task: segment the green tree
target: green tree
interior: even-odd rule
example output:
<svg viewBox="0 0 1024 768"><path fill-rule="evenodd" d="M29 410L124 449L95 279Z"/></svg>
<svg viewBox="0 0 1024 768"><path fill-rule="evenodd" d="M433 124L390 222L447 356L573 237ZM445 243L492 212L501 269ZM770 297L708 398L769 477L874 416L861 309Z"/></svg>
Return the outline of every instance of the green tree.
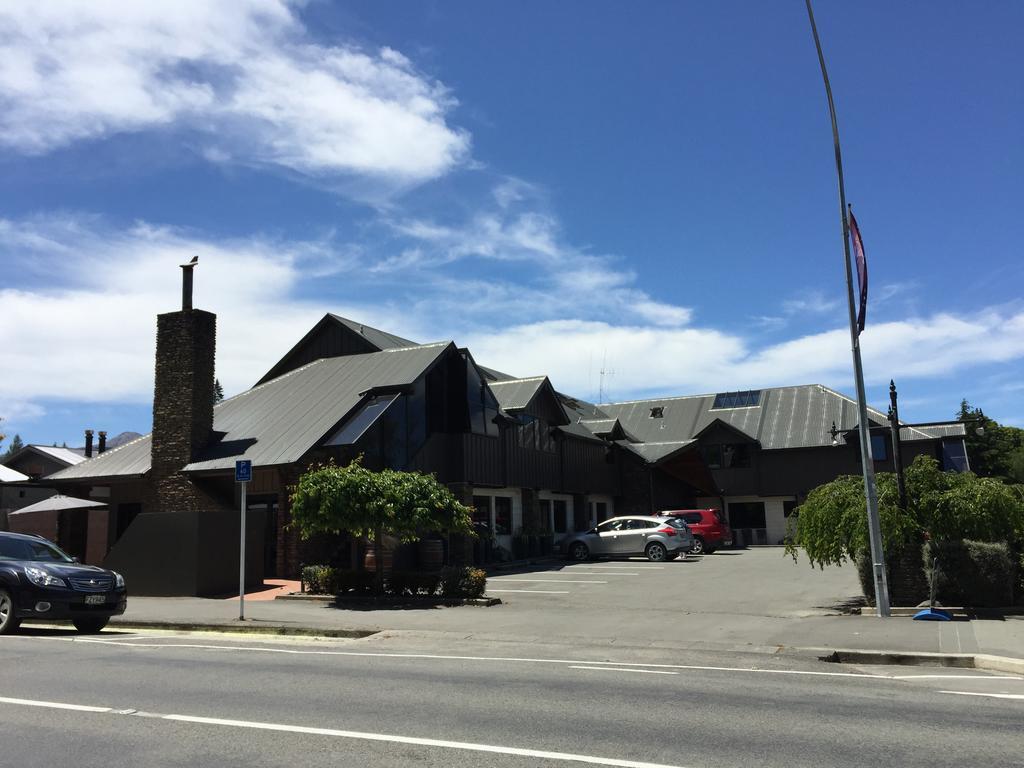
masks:
<svg viewBox="0 0 1024 768"><path fill-rule="evenodd" d="M888 555L919 544L926 532L935 540L1024 541L1024 495L1020 486L1012 486L992 478L980 478L972 473L943 472L934 458L919 455L905 473L908 502L906 512L899 508L895 474L882 472L876 476L884 547ZM861 477L843 476L813 490L791 519L786 551L795 558L801 548L814 566L840 564L868 550L869 545L863 484Z"/></svg>
<svg viewBox="0 0 1024 768"><path fill-rule="evenodd" d="M19 451L25 446L19 434L15 434L11 441L9 446L2 458L5 460L9 458Z"/></svg>
<svg viewBox="0 0 1024 768"><path fill-rule="evenodd" d="M430 475L386 469L380 472L368 471L358 459L345 467L328 465L315 467L301 476L290 498L293 524L304 539L318 533L338 534L346 531L356 536L373 538L375 548L378 592L382 591L383 583L382 541L384 536L393 536L402 541L412 541L429 532L445 532L472 533L471 509L458 502L449 490Z"/></svg>
<svg viewBox="0 0 1024 768"><path fill-rule="evenodd" d="M986 416L980 407L972 407L967 400L963 399L956 417L958 421L965 422L966 426L965 442L972 471L980 477L994 477L1009 482L1024 482L1024 430L1013 427L1004 426Z"/></svg>
<svg viewBox="0 0 1024 768"><path fill-rule="evenodd" d="M214 389L214 406L224 400L224 391L219 379L215 378Z"/></svg>

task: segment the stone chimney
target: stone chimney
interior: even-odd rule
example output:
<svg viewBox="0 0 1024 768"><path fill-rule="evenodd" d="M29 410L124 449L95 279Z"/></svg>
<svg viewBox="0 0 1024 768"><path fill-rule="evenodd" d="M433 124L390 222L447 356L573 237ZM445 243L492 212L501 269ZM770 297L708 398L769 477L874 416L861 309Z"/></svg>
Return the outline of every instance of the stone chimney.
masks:
<svg viewBox="0 0 1024 768"><path fill-rule="evenodd" d="M106 449L107 431L99 431L98 436L99 440L98 445L98 449L97 453L102 454Z"/></svg>
<svg viewBox="0 0 1024 768"><path fill-rule="evenodd" d="M209 508L209 500L179 470L196 459L209 440L213 429L214 373L216 333L216 315L192 308L192 272L198 261L197 256L183 266L182 307L180 311L158 315L151 457L151 470L157 511L194 511Z"/></svg>
<svg viewBox="0 0 1024 768"><path fill-rule="evenodd" d="M85 450L84 448L86 458L91 458L93 451L93 434L94 434L92 429L86 429L85 432Z"/></svg>

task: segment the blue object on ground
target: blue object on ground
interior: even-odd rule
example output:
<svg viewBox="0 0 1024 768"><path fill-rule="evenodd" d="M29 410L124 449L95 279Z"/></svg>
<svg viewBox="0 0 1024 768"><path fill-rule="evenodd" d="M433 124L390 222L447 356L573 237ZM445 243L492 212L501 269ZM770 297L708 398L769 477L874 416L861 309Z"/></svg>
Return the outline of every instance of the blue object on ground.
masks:
<svg viewBox="0 0 1024 768"><path fill-rule="evenodd" d="M929 608L918 612L913 617L914 620L932 621L951 621L953 617L949 613L940 609L933 608Z"/></svg>

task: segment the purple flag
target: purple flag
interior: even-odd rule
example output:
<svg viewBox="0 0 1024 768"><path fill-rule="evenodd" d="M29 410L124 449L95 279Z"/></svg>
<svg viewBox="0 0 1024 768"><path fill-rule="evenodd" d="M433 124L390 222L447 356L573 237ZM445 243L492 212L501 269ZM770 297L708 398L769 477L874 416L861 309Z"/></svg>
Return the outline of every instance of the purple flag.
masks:
<svg viewBox="0 0 1024 768"><path fill-rule="evenodd" d="M868 275L865 251L857 223L850 205L849 210L849 224L850 234L854 250L859 290L859 307L857 320L858 334L864 331L865 326L868 284Z"/></svg>

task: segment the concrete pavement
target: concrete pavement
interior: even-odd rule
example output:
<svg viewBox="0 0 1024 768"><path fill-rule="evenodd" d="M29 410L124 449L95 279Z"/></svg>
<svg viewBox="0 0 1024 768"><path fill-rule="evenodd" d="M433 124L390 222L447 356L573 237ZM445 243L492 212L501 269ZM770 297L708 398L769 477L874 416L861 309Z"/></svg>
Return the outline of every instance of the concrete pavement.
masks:
<svg viewBox="0 0 1024 768"><path fill-rule="evenodd" d="M617 647L775 652L799 649L855 649L911 653L986 654L1024 658L1024 617L950 622L919 622L906 618L881 619L842 613L858 600L859 588L853 567L813 569L804 561L795 563L776 547L718 553L682 562L653 564L642 560L573 563L555 562L497 572L489 578L488 593L500 597L504 604L497 607L340 609L324 603L247 600L245 627L303 632L367 633L387 630L416 634ZM167 598L130 597L128 611L114 624L178 626L207 625L238 628L237 599Z"/></svg>

